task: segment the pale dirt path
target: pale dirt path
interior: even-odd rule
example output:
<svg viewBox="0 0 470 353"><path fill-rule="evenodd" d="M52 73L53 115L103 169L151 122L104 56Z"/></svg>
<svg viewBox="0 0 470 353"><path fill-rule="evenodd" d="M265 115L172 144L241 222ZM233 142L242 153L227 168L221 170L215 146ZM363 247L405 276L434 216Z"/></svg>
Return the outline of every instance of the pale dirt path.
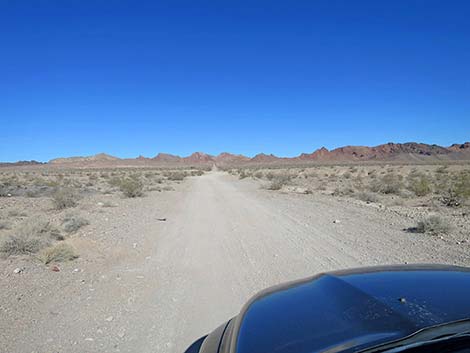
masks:
<svg viewBox="0 0 470 353"><path fill-rule="evenodd" d="M165 209L166 222L157 222L162 211L151 208L151 202L158 202L158 195L145 201L144 208L134 210L135 224L128 222L133 219L121 219L127 226L127 243L138 242L137 252L130 255L124 254L109 259L107 266L98 278L86 278L86 286L70 282L63 293L55 293L48 301L42 302L39 312L43 314L31 317L35 322L22 328L21 337L8 346L8 352L182 352L191 342L236 314L250 296L267 286L329 270L366 265L410 262L434 262L470 264L468 248L457 249L435 239L404 233L402 229L410 225L399 216L369 207L362 207L327 197L307 195L286 195L259 189L258 185L248 180L239 181L221 172L212 172L203 176L187 180ZM51 310L58 311L60 315L50 314ZM342 222L333 223L336 218Z"/></svg>

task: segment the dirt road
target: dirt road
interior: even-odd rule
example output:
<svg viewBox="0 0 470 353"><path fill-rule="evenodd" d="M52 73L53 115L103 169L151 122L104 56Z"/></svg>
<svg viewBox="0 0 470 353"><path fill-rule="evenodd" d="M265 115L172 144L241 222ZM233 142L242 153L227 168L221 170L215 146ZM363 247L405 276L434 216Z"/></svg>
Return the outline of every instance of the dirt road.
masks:
<svg viewBox="0 0 470 353"><path fill-rule="evenodd" d="M90 244L100 250L97 261L85 255L76 263L58 273L47 271L43 276L43 283L32 282L31 278L40 274L26 272L1 294L0 352L181 352L194 340L233 316L250 296L267 286L328 270L378 264L413 262L437 262L470 265L468 246L456 247L438 238L406 233L402 229L410 226L409 220L380 208L354 204L324 196L285 194L260 189L258 184L250 180L238 180L221 172L211 172L201 177L188 178L177 191L165 194L153 193L140 200L130 200L125 215L113 210L106 214L95 213L90 225L102 222L105 226L89 230ZM3 274L0 285L13 280L11 276Z"/></svg>

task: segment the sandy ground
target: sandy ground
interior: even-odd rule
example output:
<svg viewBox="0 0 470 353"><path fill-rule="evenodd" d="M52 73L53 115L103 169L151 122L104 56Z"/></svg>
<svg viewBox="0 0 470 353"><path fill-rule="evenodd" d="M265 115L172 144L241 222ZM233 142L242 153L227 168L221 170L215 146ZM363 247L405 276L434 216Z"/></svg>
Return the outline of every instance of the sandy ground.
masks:
<svg viewBox="0 0 470 353"><path fill-rule="evenodd" d="M221 172L212 172L199 177L188 178L172 192L154 192L141 199L124 199L118 207L97 210L93 205L84 206L81 212L87 212L91 224L72 240L82 256L74 262L61 265L61 272L52 272L49 268L27 259L9 259L0 271L0 352L182 352L191 342L236 314L249 297L267 286L329 270L369 265L400 263L442 263L470 265L470 245L422 234L410 234L402 230L413 225L413 220L383 208L359 204L323 195L286 194L264 190L253 180L240 180ZM26 267L20 275L12 272L18 265Z"/></svg>

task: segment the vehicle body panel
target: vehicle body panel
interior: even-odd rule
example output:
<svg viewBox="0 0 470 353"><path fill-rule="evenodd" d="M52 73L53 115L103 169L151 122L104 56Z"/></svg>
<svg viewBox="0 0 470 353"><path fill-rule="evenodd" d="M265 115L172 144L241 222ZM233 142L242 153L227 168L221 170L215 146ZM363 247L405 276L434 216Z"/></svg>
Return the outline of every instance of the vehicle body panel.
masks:
<svg viewBox="0 0 470 353"><path fill-rule="evenodd" d="M324 274L267 289L250 300L237 317L230 321L230 332L218 336L220 341L225 340L226 344L212 351L200 350L205 353L273 353L354 352L386 342L400 339L424 328L454 321L470 318L470 269L452 266L430 265L406 265L357 269Z"/></svg>

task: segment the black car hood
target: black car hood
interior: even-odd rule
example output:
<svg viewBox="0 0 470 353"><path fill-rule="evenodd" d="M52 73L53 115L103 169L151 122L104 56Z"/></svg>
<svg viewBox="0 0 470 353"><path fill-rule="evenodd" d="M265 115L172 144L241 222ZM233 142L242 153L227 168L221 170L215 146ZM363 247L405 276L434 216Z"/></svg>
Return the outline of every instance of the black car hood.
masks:
<svg viewBox="0 0 470 353"><path fill-rule="evenodd" d="M423 328L459 320L470 318L470 271L466 268L447 266L397 266L391 267L373 268L330 273L266 290L251 300L233 321L233 331L228 351L234 353L299 353L322 352L354 352L386 342L405 337Z"/></svg>

